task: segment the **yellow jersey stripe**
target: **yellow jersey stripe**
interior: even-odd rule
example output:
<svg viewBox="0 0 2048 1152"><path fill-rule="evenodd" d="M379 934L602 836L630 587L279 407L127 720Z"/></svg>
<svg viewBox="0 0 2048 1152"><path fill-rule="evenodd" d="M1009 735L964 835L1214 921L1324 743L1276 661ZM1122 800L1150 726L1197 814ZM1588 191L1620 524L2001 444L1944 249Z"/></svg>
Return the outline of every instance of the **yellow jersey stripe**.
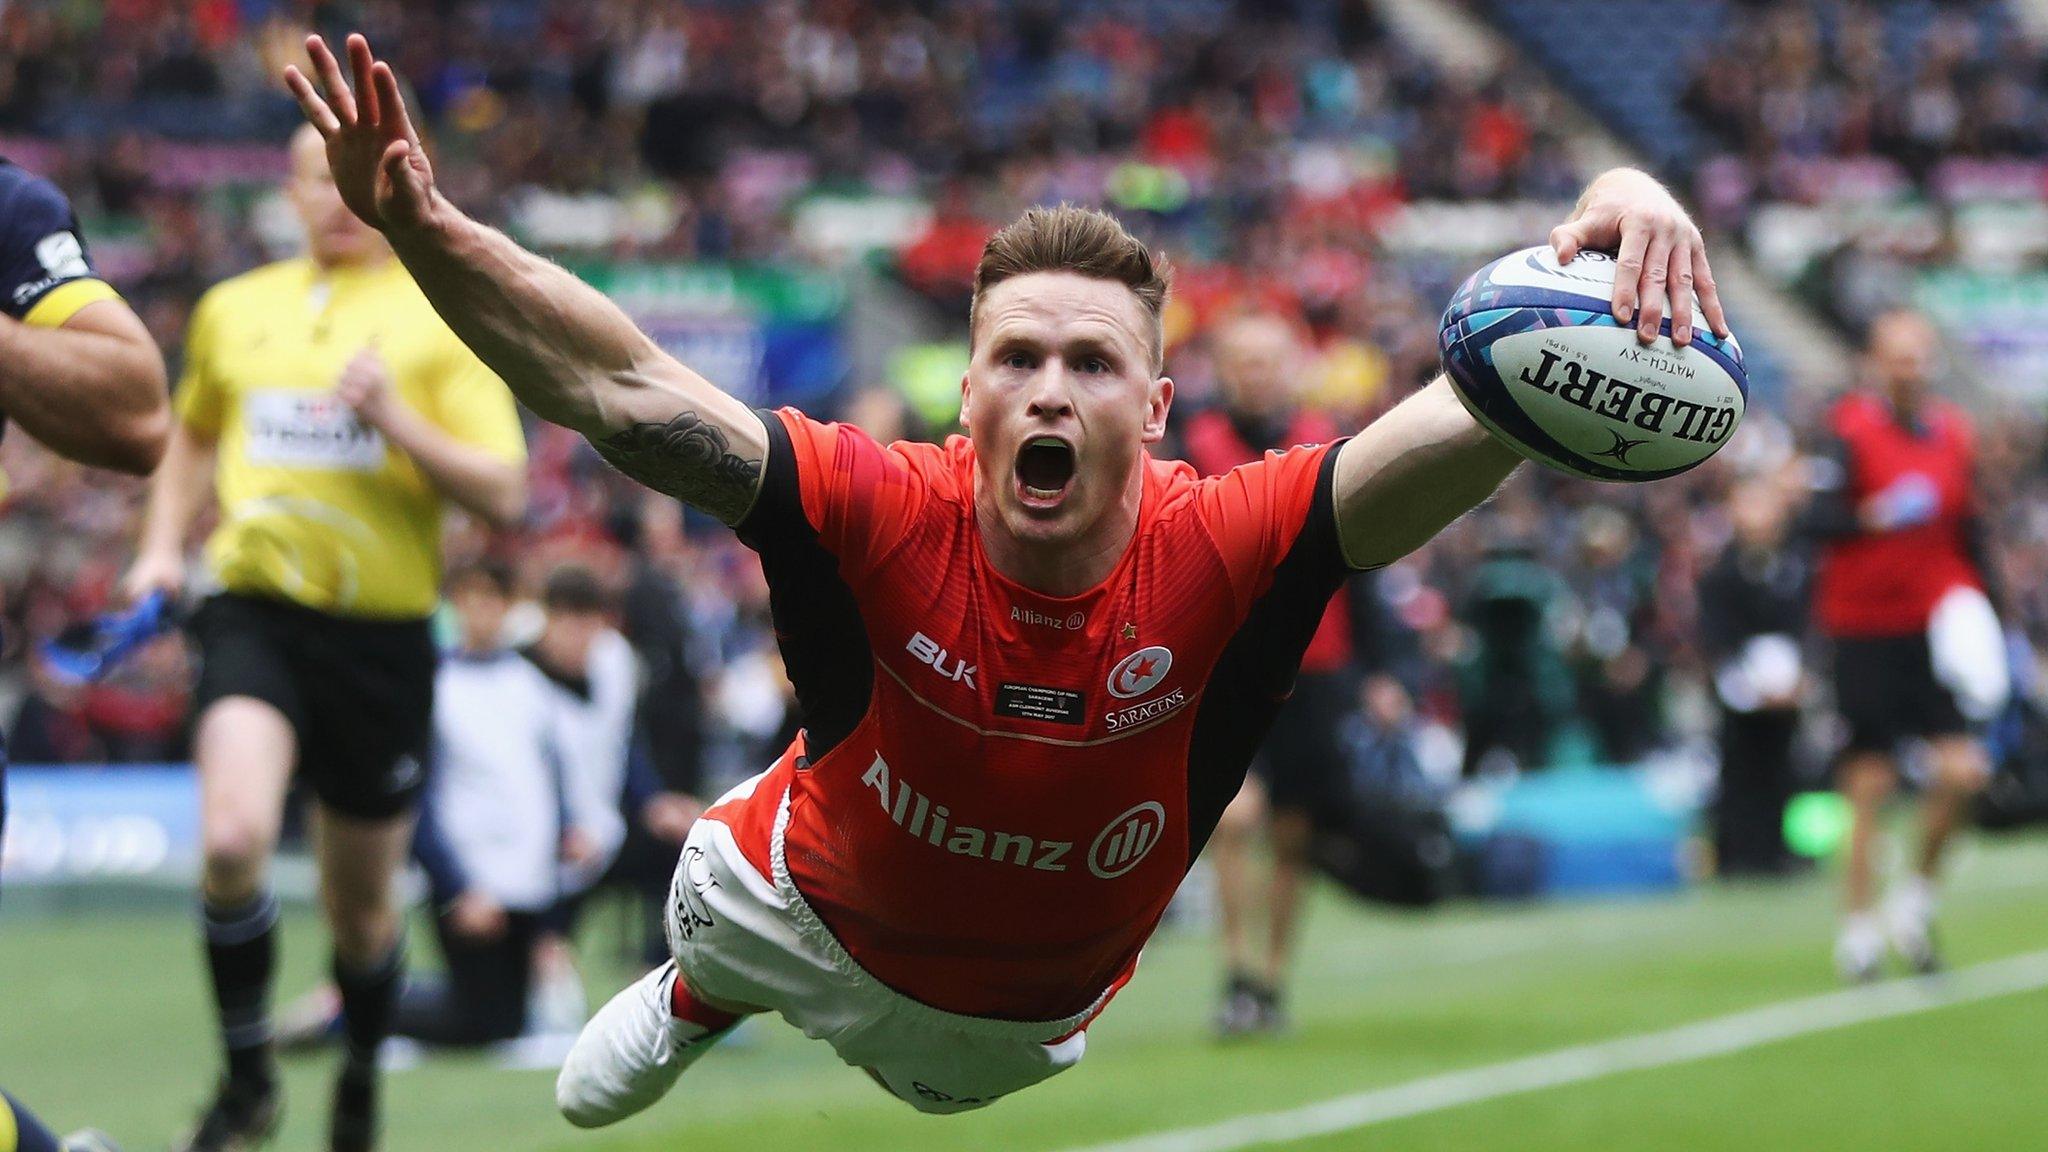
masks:
<svg viewBox="0 0 2048 1152"><path fill-rule="evenodd" d="M82 278L65 283L46 293L25 315L24 323L37 327L54 328L61 327L87 305L103 300L120 298L117 292L102 279Z"/></svg>

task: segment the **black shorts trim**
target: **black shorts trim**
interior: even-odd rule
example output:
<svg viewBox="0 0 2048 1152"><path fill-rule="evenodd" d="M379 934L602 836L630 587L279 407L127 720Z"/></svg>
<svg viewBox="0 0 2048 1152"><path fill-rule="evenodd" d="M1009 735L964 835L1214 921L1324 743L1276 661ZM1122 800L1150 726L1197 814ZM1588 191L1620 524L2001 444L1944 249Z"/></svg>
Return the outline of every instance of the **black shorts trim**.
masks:
<svg viewBox="0 0 2048 1152"><path fill-rule="evenodd" d="M342 815L369 820L389 819L413 809L426 780L437 653L429 620L360 620L334 616L291 603L233 592L210 597L192 618L191 630L203 662L193 701L194 718L226 696L248 696L268 703L284 715L296 735L299 775L323 805Z"/></svg>

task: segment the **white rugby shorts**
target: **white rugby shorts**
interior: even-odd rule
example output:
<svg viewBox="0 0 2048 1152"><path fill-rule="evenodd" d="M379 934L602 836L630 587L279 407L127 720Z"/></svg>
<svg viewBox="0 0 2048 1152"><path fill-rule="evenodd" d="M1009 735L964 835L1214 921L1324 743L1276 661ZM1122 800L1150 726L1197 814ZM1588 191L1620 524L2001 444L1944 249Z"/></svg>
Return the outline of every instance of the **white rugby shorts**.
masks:
<svg viewBox="0 0 2048 1152"><path fill-rule="evenodd" d="M789 812L787 793L780 797L771 850L774 876L763 876L742 854L728 825L714 818L700 819L689 832L673 882L666 917L669 944L687 988L707 1001L771 1009L812 1038L826 1040L846 1063L865 1070L893 1094L925 1113L951 1113L975 1109L1053 1076L1080 1061L1086 1046L1084 1029L1100 1005L1061 1021L1023 1022L958 1015L927 1005L894 991L865 971L824 925L790 880L783 849ZM719 804L750 797L761 776L735 787Z"/></svg>

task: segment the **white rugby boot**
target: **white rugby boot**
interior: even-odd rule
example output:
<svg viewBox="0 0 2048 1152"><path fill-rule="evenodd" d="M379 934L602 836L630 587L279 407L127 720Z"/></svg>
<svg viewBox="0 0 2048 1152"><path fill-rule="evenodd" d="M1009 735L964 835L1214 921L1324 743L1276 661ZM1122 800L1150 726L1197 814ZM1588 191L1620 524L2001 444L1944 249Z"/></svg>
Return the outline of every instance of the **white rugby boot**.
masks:
<svg viewBox="0 0 2048 1152"><path fill-rule="evenodd" d="M685 1069L731 1030L732 1024L715 1030L672 1016L671 1001L677 970L672 959L617 994L584 1026L561 1069L556 1086L556 1104L566 1119L580 1128L595 1128L612 1124L646 1109L668 1092Z"/></svg>
<svg viewBox="0 0 2048 1152"><path fill-rule="evenodd" d="M1835 948L1836 969L1844 982L1852 984L1870 983L1881 976L1886 944L1884 930L1873 913L1851 913L1845 920Z"/></svg>
<svg viewBox="0 0 2048 1152"><path fill-rule="evenodd" d="M1943 963L1934 928L1936 900L1934 885L1924 877L1914 874L1903 878L1894 888L1886 904L1887 929L1892 946L1916 975L1929 975L1942 971Z"/></svg>

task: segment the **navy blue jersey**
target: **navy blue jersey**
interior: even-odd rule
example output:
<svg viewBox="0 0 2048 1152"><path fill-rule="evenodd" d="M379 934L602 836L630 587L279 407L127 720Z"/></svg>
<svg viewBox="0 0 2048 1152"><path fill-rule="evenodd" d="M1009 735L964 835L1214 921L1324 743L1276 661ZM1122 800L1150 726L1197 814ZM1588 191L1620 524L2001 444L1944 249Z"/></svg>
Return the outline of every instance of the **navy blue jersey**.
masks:
<svg viewBox="0 0 2048 1152"><path fill-rule="evenodd" d="M15 319L54 326L68 319L75 306L53 321L38 313L38 305L61 303L51 297L66 285L81 281L98 281L76 218L68 199L52 183L0 158L0 311ZM111 293L101 292L92 298L103 298Z"/></svg>

